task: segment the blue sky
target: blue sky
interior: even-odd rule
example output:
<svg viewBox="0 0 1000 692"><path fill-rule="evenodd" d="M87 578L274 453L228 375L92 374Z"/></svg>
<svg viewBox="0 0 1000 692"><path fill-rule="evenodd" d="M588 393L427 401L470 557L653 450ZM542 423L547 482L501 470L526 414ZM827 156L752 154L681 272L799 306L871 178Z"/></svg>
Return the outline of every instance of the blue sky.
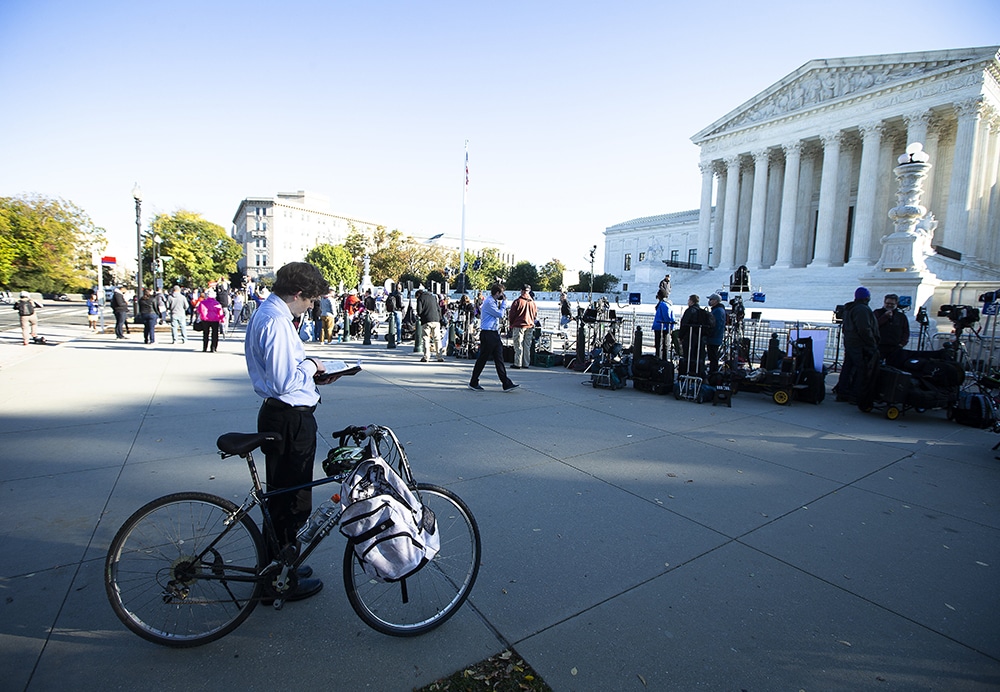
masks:
<svg viewBox="0 0 1000 692"><path fill-rule="evenodd" d="M222 2L181 0L162 3L2 0L0 9L0 197L33 192L72 200L108 231L112 254L135 255L133 182L144 189L144 224L155 214L190 209L227 229L242 198L304 189L329 196L333 212L424 236L461 230L464 141L470 140L470 182L466 236L504 242L519 258L541 264L556 256L572 268L584 270L590 245L603 249L603 229L627 219L696 208L699 200L698 150L690 136L811 59L1000 44L1000 3L976 0L896 2L875 1L746 3L574 2Z"/></svg>

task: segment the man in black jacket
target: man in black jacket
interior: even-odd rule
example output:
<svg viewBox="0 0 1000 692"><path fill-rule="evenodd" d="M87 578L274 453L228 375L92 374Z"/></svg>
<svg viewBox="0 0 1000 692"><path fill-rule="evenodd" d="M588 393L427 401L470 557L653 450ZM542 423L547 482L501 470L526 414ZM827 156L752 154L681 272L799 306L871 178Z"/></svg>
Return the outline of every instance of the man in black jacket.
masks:
<svg viewBox="0 0 1000 692"><path fill-rule="evenodd" d="M422 288L417 291L417 304L416 311L422 330L422 353L421 362L428 362L429 351L435 355L438 362L444 362L440 349L441 336L440 331L441 314L437 297L431 292Z"/></svg>
<svg viewBox="0 0 1000 692"><path fill-rule="evenodd" d="M855 300L845 306L842 330L845 353L844 361L836 389L838 401L857 404L870 380L878 360L878 328L872 311L869 306L870 293L866 287L859 287L855 293Z"/></svg>
<svg viewBox="0 0 1000 692"><path fill-rule="evenodd" d="M121 287L115 287L111 300L111 305L116 322L115 327L116 339L127 339L125 333L127 316L129 311L129 307L128 302L124 296Z"/></svg>

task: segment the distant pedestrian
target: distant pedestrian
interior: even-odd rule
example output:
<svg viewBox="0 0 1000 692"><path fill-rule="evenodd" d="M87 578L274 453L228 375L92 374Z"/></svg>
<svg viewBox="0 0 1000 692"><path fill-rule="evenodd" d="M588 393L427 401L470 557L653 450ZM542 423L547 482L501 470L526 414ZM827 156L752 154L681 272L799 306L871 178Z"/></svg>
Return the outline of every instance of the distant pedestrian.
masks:
<svg viewBox="0 0 1000 692"><path fill-rule="evenodd" d="M416 310L422 330L422 353L421 362L428 362L428 353L433 353L439 363L444 361L441 352L441 336L440 332L441 322L441 316L439 303L435 295L429 291L422 288L416 292L417 302Z"/></svg>
<svg viewBox="0 0 1000 692"><path fill-rule="evenodd" d="M670 305L666 300L666 296L663 290L659 289L656 295L657 300L652 327L654 338L654 349L655 357L662 360L668 359L668 341L669 333L676 322L672 315Z"/></svg>
<svg viewBox="0 0 1000 692"><path fill-rule="evenodd" d="M144 344L150 344L155 343L155 328L158 318L156 310L156 298L150 289L144 288L140 298L138 307L140 320L143 325L143 330Z"/></svg>
<svg viewBox="0 0 1000 692"><path fill-rule="evenodd" d="M658 289L664 292L664 298L668 300L670 296L671 290L671 282L670 275L666 273L665 278L660 281Z"/></svg>
<svg viewBox="0 0 1000 692"><path fill-rule="evenodd" d="M325 344L332 344L336 332L335 328L336 314L332 292L329 291L319 299L321 327L321 341Z"/></svg>
<svg viewBox="0 0 1000 692"><path fill-rule="evenodd" d="M126 322L128 317L129 305L120 286L114 287L111 302L111 306L116 321L115 328L116 339L124 339L128 338L125 333L127 328Z"/></svg>
<svg viewBox="0 0 1000 692"><path fill-rule="evenodd" d="M13 304L13 309L19 313L24 346L29 344L29 333L32 340L37 340L38 336L37 332L38 318L35 309L43 307L32 299L27 291L21 291L19 300Z"/></svg>
<svg viewBox="0 0 1000 692"><path fill-rule="evenodd" d="M560 330L565 332L572 319L572 313L567 294L564 290L560 295Z"/></svg>
<svg viewBox="0 0 1000 692"><path fill-rule="evenodd" d="M720 350L725 337L726 319L726 311L719 294L713 293L708 298L710 313L712 317L705 340L709 364L709 372L715 372L719 370Z"/></svg>
<svg viewBox="0 0 1000 692"><path fill-rule="evenodd" d="M468 387L475 391L486 391L478 382L487 362L493 361L498 376L503 386L503 391L508 392L514 390L519 386L510 380L507 374L503 359L502 343L499 332L499 324L503 317L506 309L506 304L503 286L495 283L490 289L490 296L484 299L481 308L481 323L479 352Z"/></svg>
<svg viewBox="0 0 1000 692"><path fill-rule="evenodd" d="M204 324L203 333L203 352L217 352L221 324L224 318L224 310L215 298L215 291L210 289L204 293L198 305L198 316Z"/></svg>
<svg viewBox="0 0 1000 692"><path fill-rule="evenodd" d="M527 369L530 364L530 354L532 339L532 335L537 317L537 306L531 295L531 286L526 284L522 289L521 293L511 304L509 311L509 318L512 334L514 356L513 369Z"/></svg>
<svg viewBox="0 0 1000 692"><path fill-rule="evenodd" d="M181 344L186 343L187 337L187 311L189 307L188 299L184 296L179 285L175 285L170 295L167 299L166 320L167 318L171 331L172 343L177 343L179 335Z"/></svg>
<svg viewBox="0 0 1000 692"><path fill-rule="evenodd" d="M859 404L867 388L879 359L878 342L879 335L875 317L869 306L870 292L866 287L858 287L855 292L855 299L845 305L842 333L845 355L836 389L836 400L853 404Z"/></svg>
<svg viewBox="0 0 1000 692"><path fill-rule="evenodd" d="M91 331L96 333L98 330L98 322L100 309L100 305L96 293L91 292L88 296L87 302L88 316L88 324Z"/></svg>

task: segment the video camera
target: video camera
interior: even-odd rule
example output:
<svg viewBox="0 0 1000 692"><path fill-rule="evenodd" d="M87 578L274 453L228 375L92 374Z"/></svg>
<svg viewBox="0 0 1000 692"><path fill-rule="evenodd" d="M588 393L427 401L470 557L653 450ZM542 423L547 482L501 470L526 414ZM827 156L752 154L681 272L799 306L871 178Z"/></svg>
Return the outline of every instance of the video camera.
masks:
<svg viewBox="0 0 1000 692"><path fill-rule="evenodd" d="M743 320L745 316L745 308L742 297L738 295L733 297L728 302L731 307L734 320Z"/></svg>
<svg viewBox="0 0 1000 692"><path fill-rule="evenodd" d="M925 307L921 306L918 310L915 318L918 324L925 326L929 325L930 321L929 316Z"/></svg>
<svg viewBox="0 0 1000 692"><path fill-rule="evenodd" d="M941 305L938 313L938 317L946 317L959 329L969 328L980 320L980 309L966 305Z"/></svg>
<svg viewBox="0 0 1000 692"><path fill-rule="evenodd" d="M985 304L996 302L999 296L1000 298L1000 290L986 292L980 295L978 299L981 302Z"/></svg>

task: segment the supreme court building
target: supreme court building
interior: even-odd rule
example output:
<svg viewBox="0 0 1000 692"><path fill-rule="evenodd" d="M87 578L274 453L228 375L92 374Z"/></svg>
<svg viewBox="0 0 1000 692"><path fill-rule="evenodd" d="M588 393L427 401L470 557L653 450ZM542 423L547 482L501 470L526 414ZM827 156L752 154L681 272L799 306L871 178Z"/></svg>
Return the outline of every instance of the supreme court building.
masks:
<svg viewBox="0 0 1000 692"><path fill-rule="evenodd" d="M639 256L662 249L704 272L712 268L728 273L742 264L775 286L789 284L785 277L804 277L817 272L847 288L871 271L880 257L882 239L894 230L887 212L897 204L894 168L909 143L921 142L933 166L925 182L921 202L937 219L926 267L943 281L1000 281L1000 62L997 46L979 48L812 60L691 137L700 150L702 189L697 218L678 229L675 215L639 219L606 228L606 271L637 287L645 278ZM645 272L661 279L663 263Z"/></svg>

